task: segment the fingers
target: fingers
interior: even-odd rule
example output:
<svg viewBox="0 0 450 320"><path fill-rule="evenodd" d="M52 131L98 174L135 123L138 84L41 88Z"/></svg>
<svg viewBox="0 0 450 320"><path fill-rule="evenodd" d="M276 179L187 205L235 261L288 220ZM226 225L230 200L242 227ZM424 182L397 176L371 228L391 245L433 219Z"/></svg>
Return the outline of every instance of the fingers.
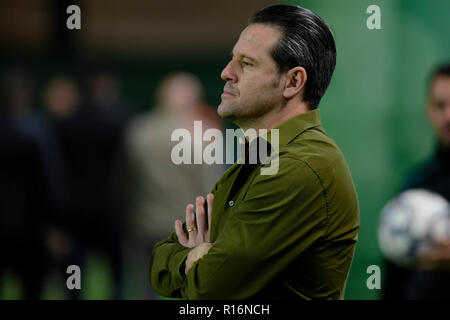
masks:
<svg viewBox="0 0 450 320"><path fill-rule="evenodd" d="M186 247L193 247L205 242L209 242L212 216L212 211L214 195L211 193L207 195L206 200L201 196L196 198L196 209L194 213L194 204L188 204L186 207L186 227L188 231L187 234L184 230L181 221L177 220L175 224L176 233L181 244ZM206 215L206 209L208 212L208 218Z"/></svg>
<svg viewBox="0 0 450 320"><path fill-rule="evenodd" d="M187 229L193 228L197 226L196 225L194 218L193 211L194 207L192 204L188 204L186 207L186 225ZM193 232L195 232L194 230Z"/></svg>
<svg viewBox="0 0 450 320"><path fill-rule="evenodd" d="M210 192L207 196L207 203L208 221L208 232L211 228L212 214L213 203L214 199L214 195L211 193ZM207 239L208 241L210 240L208 239Z"/></svg>
<svg viewBox="0 0 450 320"><path fill-rule="evenodd" d="M186 246L188 242L188 238L186 234L183 229L182 224L180 220L176 220L175 223L175 230L180 244L184 246Z"/></svg>
<svg viewBox="0 0 450 320"><path fill-rule="evenodd" d="M196 198L196 215L197 225L198 231L200 235L204 235L208 230L207 228L205 211L204 206L204 198L200 196Z"/></svg>

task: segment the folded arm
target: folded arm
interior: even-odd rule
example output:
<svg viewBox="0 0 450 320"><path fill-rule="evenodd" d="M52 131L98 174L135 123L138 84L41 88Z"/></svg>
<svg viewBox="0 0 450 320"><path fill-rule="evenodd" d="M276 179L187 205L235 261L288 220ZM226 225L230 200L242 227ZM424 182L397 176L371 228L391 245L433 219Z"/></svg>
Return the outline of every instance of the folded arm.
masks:
<svg viewBox="0 0 450 320"><path fill-rule="evenodd" d="M175 235L158 245L154 252L152 270L152 284L164 289L158 292L165 294L181 296L188 299L248 299L262 289L300 255L324 235L326 224L326 204L324 191L316 174L304 163L293 158L281 164L278 174L271 176L257 175L244 198L236 203L235 211L230 216L208 253L198 260L184 277L178 270L189 250L176 243L177 239Z"/></svg>

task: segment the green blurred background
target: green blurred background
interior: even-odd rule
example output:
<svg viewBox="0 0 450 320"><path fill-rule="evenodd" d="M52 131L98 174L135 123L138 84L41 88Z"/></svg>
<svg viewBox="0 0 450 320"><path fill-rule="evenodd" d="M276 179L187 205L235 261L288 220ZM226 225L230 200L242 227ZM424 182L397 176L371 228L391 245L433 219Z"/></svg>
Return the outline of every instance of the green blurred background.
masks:
<svg viewBox="0 0 450 320"><path fill-rule="evenodd" d="M324 19L334 32L337 48L337 67L329 88L320 105L321 116L325 129L341 148L347 160L353 176L359 197L361 213L361 226L359 240L346 291L346 299L378 299L380 290L369 290L366 285L368 265L380 265L383 273L382 261L376 238L376 230L379 212L388 199L394 196L409 170L429 156L434 147L434 136L425 116L426 84L428 75L434 66L441 62L450 60L450 25L449 21L450 1L444 0L425 1L421 0L307 0L284 2L301 6L311 9ZM76 76L90 66L101 67L115 72L121 78L123 95L139 110L149 110L153 107L155 88L166 73L178 70L189 71L198 75L205 87L207 101L214 106L218 105L223 84L219 74L227 61L230 49L253 11L273 2L269 1L252 1L238 17L225 23L234 25L228 38L215 47L183 52L187 45L168 55L169 50L151 51L147 55L101 50L93 51L79 44L84 42L78 39L61 47L37 44L33 47L16 45L5 37L6 29L2 28L3 38L0 56L2 66L18 62L25 64L35 76L38 92L45 86L46 82L52 75L63 72ZM108 299L110 290L108 266L101 257L93 255L89 261L84 299ZM366 26L367 6L377 4L381 10L381 30L369 30ZM6 279L1 297L9 299L21 298L12 275ZM61 294L49 282L45 298L62 298ZM241 7L238 0L226 8L230 17ZM125 284L124 298L137 298ZM36 95L36 105L42 105L41 96ZM114 2L116 7L126 6L126 2ZM213 5L209 2L201 1L200 5ZM19 1L25 9L27 2ZM58 50L53 55L47 50ZM56 40L68 34L63 32ZM210 24L204 28L214 29ZM173 1L178 5L182 2Z"/></svg>

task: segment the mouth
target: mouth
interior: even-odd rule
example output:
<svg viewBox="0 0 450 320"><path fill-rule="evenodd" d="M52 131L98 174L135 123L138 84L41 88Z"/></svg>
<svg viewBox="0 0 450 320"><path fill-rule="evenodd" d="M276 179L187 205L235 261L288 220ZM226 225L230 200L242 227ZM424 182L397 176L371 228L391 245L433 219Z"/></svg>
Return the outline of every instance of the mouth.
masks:
<svg viewBox="0 0 450 320"><path fill-rule="evenodd" d="M234 94L228 91L224 90L222 94L222 96L234 96Z"/></svg>

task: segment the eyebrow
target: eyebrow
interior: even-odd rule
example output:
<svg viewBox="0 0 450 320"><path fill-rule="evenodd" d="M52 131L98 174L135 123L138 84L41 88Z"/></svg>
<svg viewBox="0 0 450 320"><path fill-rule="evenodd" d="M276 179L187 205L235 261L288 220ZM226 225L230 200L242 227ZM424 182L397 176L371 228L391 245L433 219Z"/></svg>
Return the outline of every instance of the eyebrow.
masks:
<svg viewBox="0 0 450 320"><path fill-rule="evenodd" d="M256 59L245 54L236 54L237 57L238 55L241 59L246 58L253 61L253 62L257 62L257 60ZM230 53L231 58L232 57L234 56L233 51L230 52Z"/></svg>

